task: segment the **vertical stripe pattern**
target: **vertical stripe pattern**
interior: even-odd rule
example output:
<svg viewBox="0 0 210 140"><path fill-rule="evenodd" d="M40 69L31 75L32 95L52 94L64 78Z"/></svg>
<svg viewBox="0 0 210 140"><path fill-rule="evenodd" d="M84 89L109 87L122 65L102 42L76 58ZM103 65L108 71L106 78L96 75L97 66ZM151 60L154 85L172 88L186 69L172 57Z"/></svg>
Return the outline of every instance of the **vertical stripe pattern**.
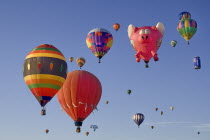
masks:
<svg viewBox="0 0 210 140"><path fill-rule="evenodd" d="M144 120L144 115L140 113L135 113L137 114L134 114L132 118L135 123L139 126Z"/></svg>

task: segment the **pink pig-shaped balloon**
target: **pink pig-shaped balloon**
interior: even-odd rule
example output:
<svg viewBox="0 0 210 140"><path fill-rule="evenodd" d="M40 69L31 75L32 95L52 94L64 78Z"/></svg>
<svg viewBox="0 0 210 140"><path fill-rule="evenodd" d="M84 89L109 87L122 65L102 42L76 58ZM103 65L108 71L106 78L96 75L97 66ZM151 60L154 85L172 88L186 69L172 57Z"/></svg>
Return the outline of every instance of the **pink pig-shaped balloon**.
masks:
<svg viewBox="0 0 210 140"><path fill-rule="evenodd" d="M131 23L128 27L128 35L131 43L133 47L136 52L135 56L136 58L137 63L138 61L139 63L142 58L145 61L146 65L147 69L148 68L148 64L151 58L153 57L155 61L157 61L159 60L157 52L161 44L163 35L164 35L164 25L160 22L155 26L150 26L138 27L134 27Z"/></svg>

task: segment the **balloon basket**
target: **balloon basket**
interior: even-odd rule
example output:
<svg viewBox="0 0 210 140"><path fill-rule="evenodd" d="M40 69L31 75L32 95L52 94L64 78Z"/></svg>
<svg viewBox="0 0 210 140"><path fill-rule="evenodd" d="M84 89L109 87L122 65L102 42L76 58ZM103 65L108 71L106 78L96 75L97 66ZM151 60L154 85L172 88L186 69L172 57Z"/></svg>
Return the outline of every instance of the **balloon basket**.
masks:
<svg viewBox="0 0 210 140"><path fill-rule="evenodd" d="M41 114L42 116L46 115L46 110L44 109L41 110Z"/></svg>
<svg viewBox="0 0 210 140"><path fill-rule="evenodd" d="M81 131L80 127L77 127L76 132L78 133L82 132Z"/></svg>

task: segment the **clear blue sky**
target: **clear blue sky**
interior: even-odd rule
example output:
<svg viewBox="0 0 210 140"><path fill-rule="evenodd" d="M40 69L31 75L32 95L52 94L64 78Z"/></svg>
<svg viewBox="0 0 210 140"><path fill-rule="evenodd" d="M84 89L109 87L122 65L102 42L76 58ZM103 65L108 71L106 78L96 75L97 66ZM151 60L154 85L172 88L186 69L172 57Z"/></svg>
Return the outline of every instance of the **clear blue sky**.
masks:
<svg viewBox="0 0 210 140"><path fill-rule="evenodd" d="M110 139L117 140L190 140L210 140L210 77L210 64L209 29L210 21L209 17L210 9L208 0L115 0L16 0L0 0L0 43L1 53L0 57L1 63L1 91L0 106L1 110L0 123L0 140L35 140L39 139L44 140L72 139L77 140L106 140ZM84 57L87 61L83 68L97 76L101 81L103 89L102 97L98 107L99 111L95 111L84 121L81 134L77 134L73 122L66 113L61 111L56 96L47 106L47 116L40 116L40 107L23 80L22 67L25 57L33 48L42 44L51 44L58 48L67 58L72 57ZM131 46L127 33L127 28L130 23L137 27L156 25L159 21L165 25L165 33L161 47L158 51L160 60L157 63L151 60L149 69L144 69L144 62L136 63L134 56L135 52ZM97 59L90 51L87 47L85 40L88 32L97 27L104 28L110 31L113 35L114 39L114 43L111 49L102 59L102 63L98 64ZM197 32L190 41L190 45L187 45L185 40L179 34L176 29L179 20L177 15L183 11L190 11L192 19L197 21L198 27ZM132 115L139 112L145 114L145 120L139 128L132 120ZM199 71L194 69L192 60L194 56L201 56L202 67ZM68 62L68 70L72 71L80 68L74 63ZM121 27L118 32L114 31L112 25L116 22L120 23ZM97 124L100 128L94 132L88 127L92 124ZM170 40L177 40L179 44L174 48L170 46ZM165 112L162 117L159 112L155 112L153 107L157 107ZM126 94L127 88L133 91L130 96ZM47 127L50 131L47 135L43 132ZM173 105L175 108L173 112L168 108ZM90 132L88 138L85 134L86 130ZM156 126L152 131L150 124ZM109 105L105 104L105 100L109 100ZM201 134L197 135L198 130Z"/></svg>

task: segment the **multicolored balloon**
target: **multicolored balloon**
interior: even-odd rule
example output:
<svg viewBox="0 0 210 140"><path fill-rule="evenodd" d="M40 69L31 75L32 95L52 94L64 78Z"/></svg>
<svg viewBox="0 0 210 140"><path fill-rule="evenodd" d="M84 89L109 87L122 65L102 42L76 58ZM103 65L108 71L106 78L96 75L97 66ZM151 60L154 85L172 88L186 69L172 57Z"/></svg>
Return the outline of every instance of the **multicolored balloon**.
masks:
<svg viewBox="0 0 210 140"><path fill-rule="evenodd" d="M86 62L85 58L81 57L77 58L76 61L77 64L80 68L81 70L81 68L85 63Z"/></svg>
<svg viewBox="0 0 210 140"><path fill-rule="evenodd" d="M101 28L96 28L92 30L88 33L86 40L86 43L88 47L92 52L99 60L99 64L100 63L100 59L109 51L112 46L113 42L113 37L111 33L105 29Z"/></svg>
<svg viewBox="0 0 210 140"><path fill-rule="evenodd" d="M161 46L162 40L164 33L164 25L160 22L155 26L134 27L131 23L128 27L128 36L133 47L136 52L136 54L135 55L137 63L138 61L139 63L142 58L146 64L145 67L147 68L149 67L148 64L151 58L153 57L155 62L159 60L157 52L160 46Z"/></svg>
<svg viewBox="0 0 210 140"><path fill-rule="evenodd" d="M140 113L135 113L137 114L134 114L132 118L133 120L138 126L139 128L140 124L144 121L144 115Z"/></svg>
<svg viewBox="0 0 210 140"><path fill-rule="evenodd" d="M178 22L177 30L180 34L188 43L189 45L189 41L193 36L196 32L197 30L197 22L195 20L188 18L182 18L182 20L180 20L179 24Z"/></svg>
<svg viewBox="0 0 210 140"><path fill-rule="evenodd" d="M75 126L77 126L76 132L80 133L80 125L81 127L84 120L85 120L96 107L100 100L102 93L102 87L100 82L98 78L89 72L87 71L80 70L76 70L68 73L66 80L64 84L57 94L58 100L61 106L65 111L75 122Z"/></svg>
<svg viewBox="0 0 210 140"><path fill-rule="evenodd" d="M117 32L119 30L120 26L120 24L119 23L115 23L113 26L113 27Z"/></svg>
<svg viewBox="0 0 210 140"><path fill-rule="evenodd" d="M47 103L51 100L60 89L65 81L67 74L67 64L65 58L61 52L55 47L51 45L47 44L43 44L33 49L26 57L24 63L23 69L23 73L24 79L27 85L42 107L43 107L42 111L42 115L45 115L45 110L44 108Z"/></svg>
<svg viewBox="0 0 210 140"><path fill-rule="evenodd" d="M177 41L176 40L172 40L171 43L172 46L175 47L177 43Z"/></svg>
<svg viewBox="0 0 210 140"><path fill-rule="evenodd" d="M74 60L74 57L70 57L69 60L71 62L75 61Z"/></svg>
<svg viewBox="0 0 210 140"><path fill-rule="evenodd" d="M191 17L191 14L188 12L181 12L179 15L179 20L188 19L192 18Z"/></svg>

